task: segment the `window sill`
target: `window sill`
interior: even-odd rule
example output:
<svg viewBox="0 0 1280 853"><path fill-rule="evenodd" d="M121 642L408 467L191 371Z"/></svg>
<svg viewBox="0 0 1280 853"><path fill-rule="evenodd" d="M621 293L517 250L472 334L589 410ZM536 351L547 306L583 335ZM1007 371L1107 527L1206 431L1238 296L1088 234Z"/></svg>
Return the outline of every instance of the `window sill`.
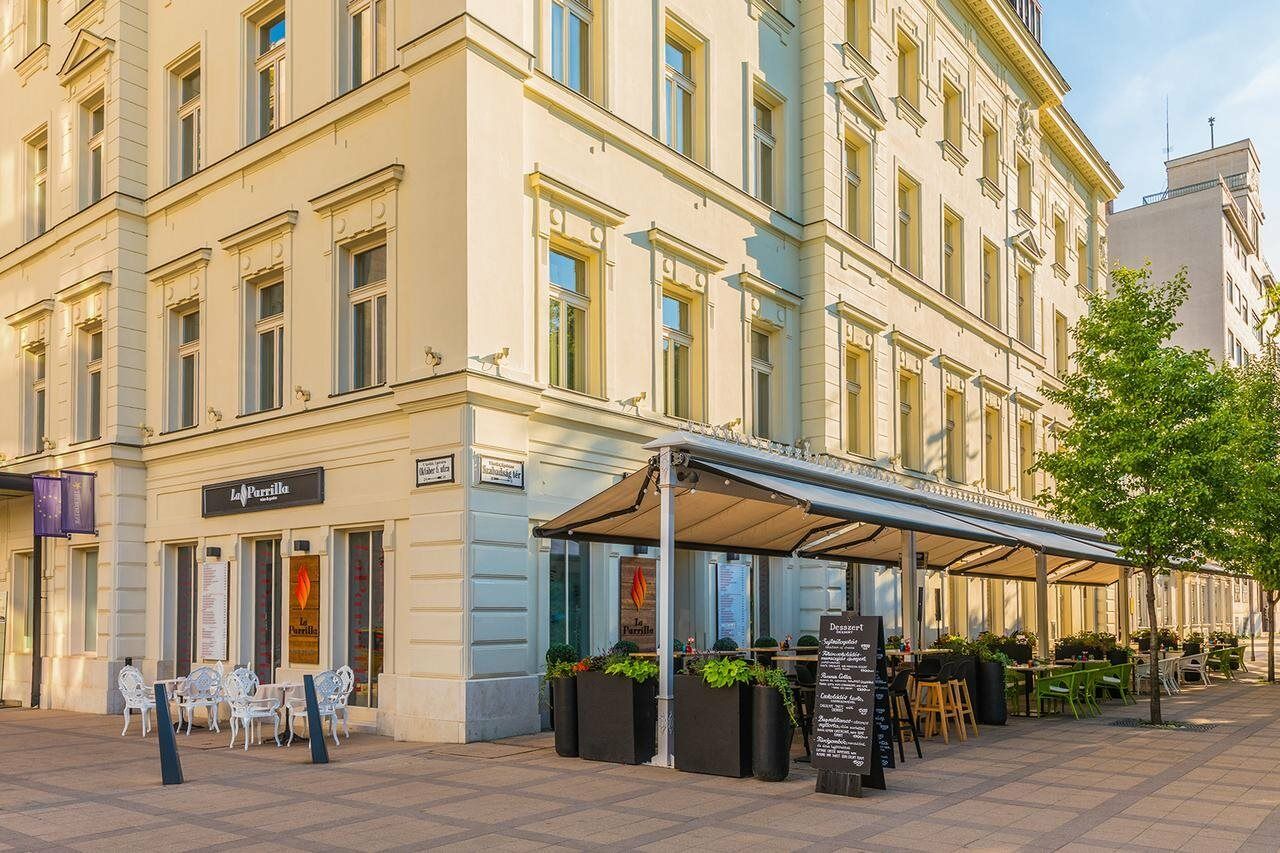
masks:
<svg viewBox="0 0 1280 853"><path fill-rule="evenodd" d="M161 431L158 435L158 437L166 437L188 432L193 432L199 429L200 424L198 423L192 425L179 427Z"/></svg>
<svg viewBox="0 0 1280 853"><path fill-rule="evenodd" d="M1065 283L1069 280L1069 272L1064 266L1056 262L1052 266L1053 274L1060 280Z"/></svg>
<svg viewBox="0 0 1280 853"><path fill-rule="evenodd" d="M944 139L939 142L941 148L943 159L953 163L959 172L963 173L963 169L968 164L968 159L963 153L959 147L949 140Z"/></svg>
<svg viewBox="0 0 1280 853"><path fill-rule="evenodd" d="M326 398L331 399L342 398L369 392L371 397L374 393L384 391L387 387L388 383L384 381L383 383L345 390L328 394Z"/></svg>
<svg viewBox="0 0 1280 853"><path fill-rule="evenodd" d="M1086 300L1092 297L1096 292L1082 284L1078 283L1077 282L1076 287L1078 294Z"/></svg>
<svg viewBox="0 0 1280 853"><path fill-rule="evenodd" d="M569 398L579 398L599 403L609 403L609 397L589 391L580 391L548 383L547 390Z"/></svg>
<svg viewBox="0 0 1280 853"><path fill-rule="evenodd" d="M926 122L925 118L916 106L901 96L899 95L894 98L895 107L897 116L912 125L918 135L920 135L922 129Z"/></svg>
<svg viewBox="0 0 1280 853"><path fill-rule="evenodd" d="M1032 217L1031 214L1019 207L1020 208L1015 209L1015 220L1021 225L1026 228L1035 228L1035 221Z"/></svg>
<svg viewBox="0 0 1280 853"><path fill-rule="evenodd" d="M846 67L856 70L864 76L874 79L878 74L878 72L867 57L856 47L848 42L841 44L842 54Z"/></svg>
<svg viewBox="0 0 1280 853"><path fill-rule="evenodd" d="M993 180L984 175L979 180L982 193L998 205L1004 198L1004 193Z"/></svg>
<svg viewBox="0 0 1280 853"><path fill-rule="evenodd" d="M68 443L68 447L71 448L87 445L97 442L101 442L103 440L101 435L77 440Z"/></svg>
<svg viewBox="0 0 1280 853"><path fill-rule="evenodd" d="M283 405L240 413L234 416L236 420L258 417L256 416L268 415L281 412L283 409Z"/></svg>

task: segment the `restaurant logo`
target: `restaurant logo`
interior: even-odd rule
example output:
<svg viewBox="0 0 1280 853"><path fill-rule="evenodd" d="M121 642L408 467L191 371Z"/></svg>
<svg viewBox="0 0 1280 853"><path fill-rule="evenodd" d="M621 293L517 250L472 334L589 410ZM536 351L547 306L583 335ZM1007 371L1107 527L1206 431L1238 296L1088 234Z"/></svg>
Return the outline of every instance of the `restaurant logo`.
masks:
<svg viewBox="0 0 1280 853"><path fill-rule="evenodd" d="M310 594L312 583L310 576L304 563L298 570L294 588L294 598L297 602L299 608L305 608Z"/></svg>
<svg viewBox="0 0 1280 853"><path fill-rule="evenodd" d="M202 515L206 517L324 503L324 468L316 468L207 485L202 488Z"/></svg>
<svg viewBox="0 0 1280 853"><path fill-rule="evenodd" d="M632 578L630 595L631 599L637 610L643 608L647 596L648 586L641 567L637 566Z"/></svg>
<svg viewBox="0 0 1280 853"><path fill-rule="evenodd" d="M267 502L274 501L280 496L289 494L290 490L289 486L279 480L264 488L258 488L250 485L244 484L232 489L229 496L230 501L238 504L243 508L248 506L250 500Z"/></svg>

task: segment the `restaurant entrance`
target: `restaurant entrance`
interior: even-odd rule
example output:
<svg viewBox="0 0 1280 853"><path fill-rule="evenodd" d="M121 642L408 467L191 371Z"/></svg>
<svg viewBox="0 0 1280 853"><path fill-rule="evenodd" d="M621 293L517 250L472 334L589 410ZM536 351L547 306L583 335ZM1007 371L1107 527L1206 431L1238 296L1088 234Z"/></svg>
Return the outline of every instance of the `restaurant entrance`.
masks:
<svg viewBox="0 0 1280 853"><path fill-rule="evenodd" d="M251 667L263 683L274 681L276 670L282 663L281 626L282 612L282 578L281 539L258 539L252 542L253 566L253 656Z"/></svg>
<svg viewBox="0 0 1280 853"><path fill-rule="evenodd" d="M378 704L378 677L383 668L384 652L384 571L383 530L350 532L347 536L348 550L348 622L349 664L353 670L355 687L349 701L354 706L377 708Z"/></svg>
<svg viewBox="0 0 1280 853"><path fill-rule="evenodd" d="M173 551L175 570L175 640L174 645L175 677L184 677L190 674L196 651L196 632L198 621L196 607L196 569L195 560L196 546L192 544L176 546Z"/></svg>

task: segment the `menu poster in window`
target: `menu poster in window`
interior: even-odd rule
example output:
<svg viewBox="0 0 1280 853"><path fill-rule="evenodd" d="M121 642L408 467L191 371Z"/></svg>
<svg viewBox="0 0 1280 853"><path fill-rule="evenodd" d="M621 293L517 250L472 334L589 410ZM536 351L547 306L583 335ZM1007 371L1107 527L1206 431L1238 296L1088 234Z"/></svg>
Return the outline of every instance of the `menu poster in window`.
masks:
<svg viewBox="0 0 1280 853"><path fill-rule="evenodd" d="M861 780L850 777L873 776L869 784L879 787L876 783L882 776L879 736L877 729L877 695L878 667L882 646L880 616L822 616L820 623L820 645L813 721L812 764L820 772L816 790L823 792L860 794Z"/></svg>
<svg viewBox="0 0 1280 853"><path fill-rule="evenodd" d="M622 557L619 561L619 639L635 643L639 651L656 651L656 559L643 557Z"/></svg>
<svg viewBox="0 0 1280 853"><path fill-rule="evenodd" d="M289 563L289 645L288 659L291 665L319 665L320 611L319 555L290 556Z"/></svg>
<svg viewBox="0 0 1280 853"><path fill-rule="evenodd" d="M228 631L228 590L229 566L227 562L206 562L201 567L199 574L199 638L198 659L208 661L222 661L227 659Z"/></svg>
<svg viewBox="0 0 1280 853"><path fill-rule="evenodd" d="M727 637L733 639L740 648L746 648L751 644L748 637L749 625L749 606L748 583L750 567L740 563L717 563L716 568L716 600L717 630L716 639Z"/></svg>

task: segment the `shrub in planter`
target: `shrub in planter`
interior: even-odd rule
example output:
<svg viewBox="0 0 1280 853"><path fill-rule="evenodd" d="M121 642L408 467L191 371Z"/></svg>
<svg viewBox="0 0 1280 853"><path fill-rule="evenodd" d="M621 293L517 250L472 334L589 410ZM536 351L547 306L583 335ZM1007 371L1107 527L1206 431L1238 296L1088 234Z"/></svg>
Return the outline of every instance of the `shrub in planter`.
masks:
<svg viewBox="0 0 1280 853"><path fill-rule="evenodd" d="M715 641L712 647L712 651L719 652L726 652L737 651L739 647L735 640L729 637L721 637Z"/></svg>
<svg viewBox="0 0 1280 853"><path fill-rule="evenodd" d="M564 757L577 757L579 753L577 723L577 686L576 675L587 668L587 662L557 662L548 662L545 681L548 686L553 709L559 709L559 717L552 720L556 753Z"/></svg>
<svg viewBox="0 0 1280 853"><path fill-rule="evenodd" d="M783 781L789 773L790 763L790 747L796 722L794 696L786 675L782 671L757 665L751 668L752 690L751 765L754 778L764 781Z"/></svg>
<svg viewBox="0 0 1280 853"><path fill-rule="evenodd" d="M611 652L617 654L631 654L639 651L638 645L631 641L623 639L619 639L612 647Z"/></svg>
<svg viewBox="0 0 1280 853"><path fill-rule="evenodd" d="M679 675L675 684L675 765L677 770L735 777L747 776L751 771L751 719L750 664L740 659L713 659L705 662L699 675Z"/></svg>
<svg viewBox="0 0 1280 853"><path fill-rule="evenodd" d="M592 668L577 674L577 723L579 756L585 759L627 764L639 764L649 761L656 751L658 665L645 659L613 658L603 662L593 657L586 664Z"/></svg>
<svg viewBox="0 0 1280 853"><path fill-rule="evenodd" d="M1193 655L1198 654L1204 649L1205 637L1201 632L1195 631L1188 633L1183 641L1182 648L1183 655Z"/></svg>
<svg viewBox="0 0 1280 853"><path fill-rule="evenodd" d="M764 648L779 649L779 642L774 638L766 635L755 639L752 646L758 649ZM756 652L755 655L757 662L765 666L769 666L772 664L775 652Z"/></svg>
<svg viewBox="0 0 1280 853"><path fill-rule="evenodd" d="M979 723L989 725L1006 725L1008 716L1005 683L1005 668L1011 661L1003 652L991 651L989 646L979 645L976 668L977 693L972 696L975 714Z"/></svg>
<svg viewBox="0 0 1280 853"><path fill-rule="evenodd" d="M1128 663L1131 657L1131 650L1127 647L1116 646L1106 651L1106 658L1108 662L1114 665Z"/></svg>
<svg viewBox="0 0 1280 853"><path fill-rule="evenodd" d="M820 646L820 642L818 638L813 635L807 634L800 636L796 643L797 649L815 649Z"/></svg>
<svg viewBox="0 0 1280 853"><path fill-rule="evenodd" d="M547 682L545 680L552 677L551 672L553 667L563 664L574 664L577 660L577 654L575 649L567 643L550 644L545 655L545 660L547 667L547 673L544 677L544 686ZM555 729L555 691L549 690L544 694L548 702L548 707L551 727Z"/></svg>

